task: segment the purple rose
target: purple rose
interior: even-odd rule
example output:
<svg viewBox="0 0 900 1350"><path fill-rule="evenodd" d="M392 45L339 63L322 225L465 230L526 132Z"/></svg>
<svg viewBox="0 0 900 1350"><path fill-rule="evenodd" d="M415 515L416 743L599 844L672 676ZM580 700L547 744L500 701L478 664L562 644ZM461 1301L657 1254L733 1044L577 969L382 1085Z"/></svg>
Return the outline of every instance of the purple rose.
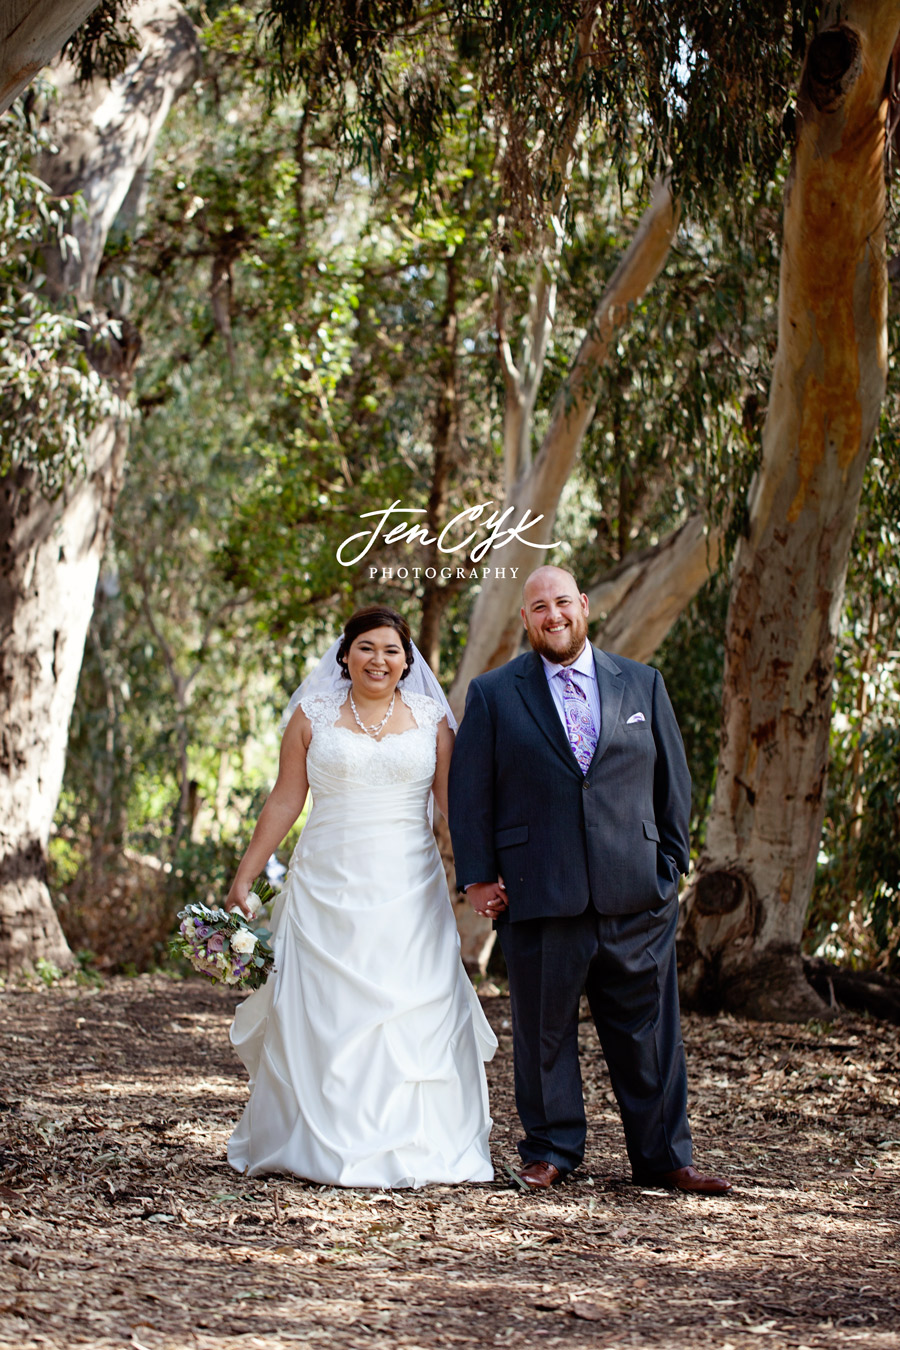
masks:
<svg viewBox="0 0 900 1350"><path fill-rule="evenodd" d="M223 932L219 931L212 934L209 938L206 944L206 950L210 953L219 953L224 950L225 936Z"/></svg>
<svg viewBox="0 0 900 1350"><path fill-rule="evenodd" d="M196 925L194 930L197 937L204 940L210 933L210 927L207 925Z"/></svg>

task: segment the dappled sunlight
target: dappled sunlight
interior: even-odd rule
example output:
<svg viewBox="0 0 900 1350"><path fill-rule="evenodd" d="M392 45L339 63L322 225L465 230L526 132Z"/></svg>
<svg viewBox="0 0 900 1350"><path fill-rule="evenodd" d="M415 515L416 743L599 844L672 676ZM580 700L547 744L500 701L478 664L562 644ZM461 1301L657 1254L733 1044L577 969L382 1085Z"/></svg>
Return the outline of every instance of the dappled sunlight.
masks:
<svg viewBox="0 0 900 1350"><path fill-rule="evenodd" d="M585 1164L566 1184L543 1196L513 1190L503 1167L515 1157L507 1001L501 995L484 1001L502 1044L490 1070L495 1183L394 1192L338 1189L287 1177L247 1178L230 1169L223 1151L247 1093L226 1036L235 996L203 986L146 977L115 981L88 1002L60 988L0 999L4 1048L16 1044L18 1059L4 1058L0 1193L0 1242L9 1293L0 1312L0 1344L56 1350L78 1343L180 1350L187 1344L212 1350L309 1342L340 1346L588 1345L746 1350L761 1343L824 1350L858 1343L870 1350L897 1350L899 1308L893 1280L900 1229L900 1138L896 1126L896 1030L857 1020L825 1028L766 1026L729 1019L684 1019L697 1159L735 1180L731 1196L713 1199L631 1186L618 1122L593 1029L582 1024L590 1145ZM91 1073L80 1057L72 1075L68 1033L85 1014L106 1060ZM138 1011L147 1033L137 1042L132 1028Z"/></svg>

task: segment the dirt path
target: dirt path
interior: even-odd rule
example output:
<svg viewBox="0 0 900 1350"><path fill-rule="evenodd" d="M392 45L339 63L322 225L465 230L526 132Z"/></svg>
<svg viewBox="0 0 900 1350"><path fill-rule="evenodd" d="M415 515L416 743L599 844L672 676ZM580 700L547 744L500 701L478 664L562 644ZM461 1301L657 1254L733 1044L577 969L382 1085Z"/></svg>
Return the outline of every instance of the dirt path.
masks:
<svg viewBox="0 0 900 1350"><path fill-rule="evenodd" d="M897 1029L852 1018L826 1027L763 1026L729 1019L684 1019L697 1161L735 1181L734 1197L711 1201L630 1186L619 1127L590 1024L582 1026L591 1129L586 1164L566 1185L540 1197L513 1190L502 1167L515 1159L508 1004L500 995L484 1000L502 1047L490 1069L497 1181L490 1185L390 1193L334 1190L281 1179L244 1180L224 1163L224 1143L245 1099L245 1080L226 1039L234 997L198 982L144 977L91 989L12 990L0 996L0 1346L28 1350L75 1346L231 1350L306 1342L350 1348L459 1346L680 1347L744 1350L748 1347L900 1347L900 1108Z"/></svg>

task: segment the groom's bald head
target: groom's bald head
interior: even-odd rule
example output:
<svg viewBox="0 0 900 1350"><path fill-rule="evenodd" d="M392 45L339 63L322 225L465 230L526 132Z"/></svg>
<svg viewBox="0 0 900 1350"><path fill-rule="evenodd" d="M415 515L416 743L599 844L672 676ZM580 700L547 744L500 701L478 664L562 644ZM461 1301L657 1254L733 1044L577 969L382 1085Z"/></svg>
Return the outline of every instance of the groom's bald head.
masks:
<svg viewBox="0 0 900 1350"><path fill-rule="evenodd" d="M531 572L524 580L522 590L523 604L526 603L529 590L537 588L543 589L546 584L564 586L567 582L575 595L579 594L579 589L577 581L573 574L566 569L553 565L548 564L540 567Z"/></svg>
<svg viewBox="0 0 900 1350"><path fill-rule="evenodd" d="M532 572L524 583L521 616L530 642L534 650L555 664L568 665L579 656L584 647L587 636L587 618L589 610L587 596L580 592L574 576L565 569L546 564Z"/></svg>

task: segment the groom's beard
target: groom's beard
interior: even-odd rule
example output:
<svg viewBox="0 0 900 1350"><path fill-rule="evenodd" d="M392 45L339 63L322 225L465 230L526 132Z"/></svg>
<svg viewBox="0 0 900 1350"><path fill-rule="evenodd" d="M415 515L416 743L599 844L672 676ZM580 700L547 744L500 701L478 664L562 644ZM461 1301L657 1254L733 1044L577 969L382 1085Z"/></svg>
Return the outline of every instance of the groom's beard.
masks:
<svg viewBox="0 0 900 1350"><path fill-rule="evenodd" d="M588 631L587 621L584 613L580 613L569 630L568 640L564 646L552 646L540 630L527 626L526 631L533 650L554 664L564 665L573 661L580 653L585 643Z"/></svg>

